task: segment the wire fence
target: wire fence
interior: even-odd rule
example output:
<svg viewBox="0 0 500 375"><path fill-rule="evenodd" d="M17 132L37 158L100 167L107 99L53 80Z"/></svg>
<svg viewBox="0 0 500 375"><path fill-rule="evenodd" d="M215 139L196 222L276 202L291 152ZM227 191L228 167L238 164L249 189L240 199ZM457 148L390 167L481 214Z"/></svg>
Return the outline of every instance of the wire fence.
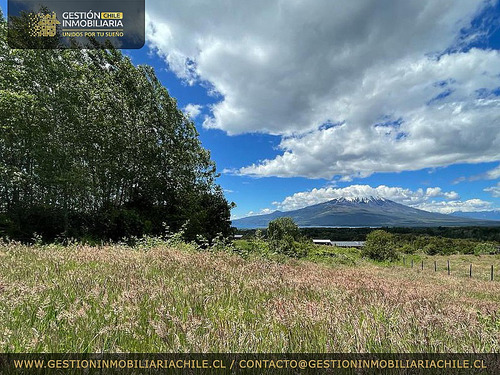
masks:
<svg viewBox="0 0 500 375"><path fill-rule="evenodd" d="M422 271L440 272L445 271L449 275L468 276L469 278L478 277L482 279L488 278L491 281L500 280L500 276L494 273L498 273L498 265L492 264L489 267L484 265L476 266L472 263L456 265L451 265L449 258L444 264L435 260L431 262L423 260L419 260L417 261L403 257L403 266Z"/></svg>

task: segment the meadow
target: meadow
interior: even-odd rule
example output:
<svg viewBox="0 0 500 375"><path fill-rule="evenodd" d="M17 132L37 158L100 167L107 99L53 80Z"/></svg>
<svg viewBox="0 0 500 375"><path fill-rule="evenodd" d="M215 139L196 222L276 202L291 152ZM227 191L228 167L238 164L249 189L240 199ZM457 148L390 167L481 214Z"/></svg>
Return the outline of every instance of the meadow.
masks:
<svg viewBox="0 0 500 375"><path fill-rule="evenodd" d="M409 256L394 263L378 263L360 258L358 250L317 247L315 253L305 259L251 255L242 256L222 247L200 252L191 244L161 242L132 247L124 245L92 246L73 244L68 246L39 244L30 246L3 242L0 249L0 352L496 352L500 351L500 272L494 281L489 281L489 268L492 263L499 270L500 255ZM448 276L445 265L451 259L452 274ZM468 274L470 262L475 265L473 279ZM434 259L440 265L436 273L433 267ZM420 270L421 259L425 264L424 270ZM409 265L412 258L415 265L412 270Z"/></svg>

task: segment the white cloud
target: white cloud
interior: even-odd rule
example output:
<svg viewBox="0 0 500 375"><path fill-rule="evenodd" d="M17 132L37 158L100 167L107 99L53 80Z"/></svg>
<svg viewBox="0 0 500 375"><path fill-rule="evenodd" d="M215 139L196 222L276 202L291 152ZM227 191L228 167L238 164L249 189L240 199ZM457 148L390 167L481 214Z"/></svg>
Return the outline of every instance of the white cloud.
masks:
<svg viewBox="0 0 500 375"><path fill-rule="evenodd" d="M199 116L203 107L202 105L192 104L190 103L184 107L183 112L190 118L194 120L195 118Z"/></svg>
<svg viewBox="0 0 500 375"><path fill-rule="evenodd" d="M492 196L495 197L500 198L500 182L495 186L489 187L484 189L484 191L491 193Z"/></svg>
<svg viewBox="0 0 500 375"><path fill-rule="evenodd" d="M486 172L486 179L490 179L491 180L500 178L500 165L495 168Z"/></svg>
<svg viewBox="0 0 500 375"><path fill-rule="evenodd" d="M322 188L304 192L299 192L287 197L281 202L272 202L279 209L285 211L293 210L343 197L361 197L376 196L384 198L412 207L428 211L443 213L451 213L457 211L463 211L472 212L493 210L492 203L481 199L459 200L459 194L453 191L447 192L438 187L413 190L400 187L390 187L383 185L376 187L372 187L368 185L353 185L343 188Z"/></svg>
<svg viewBox="0 0 500 375"><path fill-rule="evenodd" d="M269 214L275 211L275 209L265 208L262 209L258 211L250 211L246 214L242 216L237 216L231 217L231 220L236 220L245 217L261 215Z"/></svg>
<svg viewBox="0 0 500 375"><path fill-rule="evenodd" d="M442 213L447 214L454 212L460 211L467 212L490 211L494 209L491 202L484 201L480 199L471 199L464 201L439 201L441 202L434 201L423 203L414 207L423 210Z"/></svg>
<svg viewBox="0 0 500 375"><path fill-rule="evenodd" d="M240 173L261 176L297 176L330 178L339 174L346 179L367 176L374 172L386 172L436 167L457 163L471 163L500 160L500 99L491 92L500 85L500 56L499 52L473 49L461 53L460 46L483 36L484 30L470 28L471 21L489 2L442 0L385 1L369 0L361 2L256 0L251 2L173 0L168 2L150 1L147 8L147 43L164 58L171 70L189 83L201 80L222 97L204 122L205 127L221 129L229 133L260 132L282 135L282 154L275 158L240 169ZM460 31L469 28L469 34L462 38Z"/></svg>
<svg viewBox="0 0 500 375"><path fill-rule="evenodd" d="M444 191L439 187L432 187L425 189L420 188L415 190L399 187L391 187L384 185L373 187L369 185L352 185L342 188L331 187L319 188L315 188L309 191L299 192L287 197L282 202L273 202L274 209L266 208L259 211L251 211L242 217L266 214L270 213L276 210L285 211L290 211L340 198L372 197L378 197L387 199L411 207L432 212L436 212L446 214L459 211L468 212L491 211L496 209L491 202L486 201L479 199L460 200L459 194L454 191ZM495 192L500 195L500 182L497 187L485 189L485 191L492 191L495 197Z"/></svg>
<svg viewBox="0 0 500 375"><path fill-rule="evenodd" d="M443 166L458 163L474 163L500 160L500 97L483 98L477 91L484 87L491 88L500 86L500 53L495 51L472 50L466 53L442 56L439 60L426 57L418 61L398 61L392 66L382 68L376 67L364 79L357 89L330 104L337 114L341 125L315 130L306 134L283 138L279 147L284 151L280 156L239 169L241 174L264 176L331 178L335 175L365 177L375 172L393 172ZM430 99L449 89L451 94L429 104ZM436 86L436 82L447 79L453 79L443 87Z"/></svg>
<svg viewBox="0 0 500 375"><path fill-rule="evenodd" d="M478 174L467 178L463 176L459 177L460 178L455 179L453 183L456 184L467 180L471 181L484 180L494 180L500 178L500 165L484 173Z"/></svg>
<svg viewBox="0 0 500 375"><path fill-rule="evenodd" d="M482 174L476 175L471 177L469 180L473 181L476 180L494 180L500 178L500 165L495 168L488 171Z"/></svg>
<svg viewBox="0 0 500 375"><path fill-rule="evenodd" d="M460 196L454 191L444 193L440 187L413 190L400 187L391 187L383 185L376 187L372 187L368 185L352 185L347 187L342 188L326 187L328 188L312 189L311 191L299 192L287 197L281 202L272 203L279 209L285 211L293 210L324 202L337 198L366 197L372 196L385 198L402 204L418 208L425 203L429 202L430 198L439 198L456 201Z"/></svg>

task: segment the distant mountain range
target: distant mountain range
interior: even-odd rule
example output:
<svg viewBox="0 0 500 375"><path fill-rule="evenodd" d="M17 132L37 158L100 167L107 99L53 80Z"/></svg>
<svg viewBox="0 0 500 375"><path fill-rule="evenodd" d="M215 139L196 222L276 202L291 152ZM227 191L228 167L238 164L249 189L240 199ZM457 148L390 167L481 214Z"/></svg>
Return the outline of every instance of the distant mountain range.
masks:
<svg viewBox="0 0 500 375"><path fill-rule="evenodd" d="M496 210L494 211L490 211L468 212L464 212L460 211L452 213L453 216L471 218L483 220L500 220L500 211Z"/></svg>
<svg viewBox="0 0 500 375"><path fill-rule="evenodd" d="M491 221L484 218L472 218L435 213L413 208L379 197L359 197L357 198L341 198L295 210L286 212L278 211L269 214L253 216L233 220L232 225L238 228L262 228L267 227L268 223L275 218L287 216L292 218L301 227L425 227L446 226L498 226L500 222Z"/></svg>

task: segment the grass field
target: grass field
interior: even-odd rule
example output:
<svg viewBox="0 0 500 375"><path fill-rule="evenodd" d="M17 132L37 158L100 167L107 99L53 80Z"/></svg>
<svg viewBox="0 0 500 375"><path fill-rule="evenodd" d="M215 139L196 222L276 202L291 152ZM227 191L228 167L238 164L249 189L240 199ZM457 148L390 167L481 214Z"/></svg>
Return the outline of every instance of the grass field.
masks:
<svg viewBox="0 0 500 375"><path fill-rule="evenodd" d="M92 247L77 245L65 247L55 245L30 247L17 244L0 244L0 351L11 352L288 352L500 352L500 281L488 281L490 264L500 267L499 256L476 256L426 257L424 271L419 270L421 257L414 256L415 267L411 270L408 257L405 264L376 264L352 256L355 252L325 257L329 259L348 259L343 261L272 260L242 257L224 252L198 252L189 246L132 248L124 246ZM476 266L473 279L467 277L470 262ZM447 275L445 264L451 258L452 276ZM433 260L441 266L434 273ZM317 260L323 250L318 249Z"/></svg>

